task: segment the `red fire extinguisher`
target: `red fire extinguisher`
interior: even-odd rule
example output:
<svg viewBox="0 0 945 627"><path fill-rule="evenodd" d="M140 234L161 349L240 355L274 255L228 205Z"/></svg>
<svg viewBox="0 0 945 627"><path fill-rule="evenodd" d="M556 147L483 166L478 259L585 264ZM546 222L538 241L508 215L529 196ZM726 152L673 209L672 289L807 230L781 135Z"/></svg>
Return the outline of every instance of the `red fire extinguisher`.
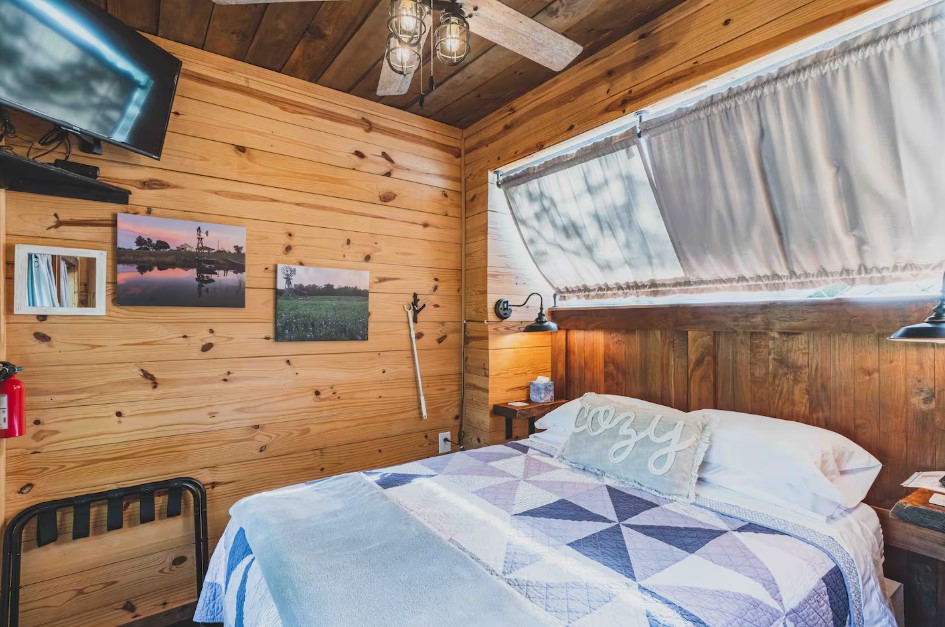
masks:
<svg viewBox="0 0 945 627"><path fill-rule="evenodd" d="M0 362L0 438L10 438L24 435L25 429L25 396L24 385L15 375L23 369L8 362Z"/></svg>

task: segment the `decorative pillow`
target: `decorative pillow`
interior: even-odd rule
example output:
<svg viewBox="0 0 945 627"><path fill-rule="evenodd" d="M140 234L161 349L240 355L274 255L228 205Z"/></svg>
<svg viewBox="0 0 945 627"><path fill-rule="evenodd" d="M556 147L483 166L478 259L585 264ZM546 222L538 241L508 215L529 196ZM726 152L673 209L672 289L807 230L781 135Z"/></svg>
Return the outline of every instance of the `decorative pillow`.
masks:
<svg viewBox="0 0 945 627"><path fill-rule="evenodd" d="M574 429L575 421L580 410L583 398L579 398L563 404L536 421L536 428L544 431L531 437L551 446L557 451ZM630 397L614 395L603 395L595 394L596 398L617 403L630 404L643 409L659 413L682 413L669 407Z"/></svg>
<svg viewBox="0 0 945 627"><path fill-rule="evenodd" d="M667 412L655 412L651 409L630 403L622 403L590 393L581 398L581 405L572 432L561 448L557 458L573 466L633 485L663 497L691 502L695 497L695 489L699 468L708 445L714 419L700 414L684 414L668 408Z"/></svg>

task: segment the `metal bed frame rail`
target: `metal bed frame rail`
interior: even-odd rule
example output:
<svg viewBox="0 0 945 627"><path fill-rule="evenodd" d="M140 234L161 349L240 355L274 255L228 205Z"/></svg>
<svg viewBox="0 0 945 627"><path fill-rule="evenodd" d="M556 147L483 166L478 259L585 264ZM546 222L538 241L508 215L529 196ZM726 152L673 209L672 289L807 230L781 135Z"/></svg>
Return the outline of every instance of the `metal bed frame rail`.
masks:
<svg viewBox="0 0 945 627"><path fill-rule="evenodd" d="M13 517L6 528L3 539L2 571L0 571L0 626L18 627L21 564L24 529L32 520L37 519L37 546L42 547L58 540L58 511L71 507L73 511L72 539L89 538L91 530L91 505L100 502L107 502L106 533L122 528L124 517L124 499L135 496L139 501L139 523L144 524L155 520L155 495L159 492L167 493L166 518L180 516L182 509L182 494L185 490L191 495L193 503L194 537L197 591L199 597L208 566L209 556L206 490L200 481L185 476L45 502L26 508Z"/></svg>

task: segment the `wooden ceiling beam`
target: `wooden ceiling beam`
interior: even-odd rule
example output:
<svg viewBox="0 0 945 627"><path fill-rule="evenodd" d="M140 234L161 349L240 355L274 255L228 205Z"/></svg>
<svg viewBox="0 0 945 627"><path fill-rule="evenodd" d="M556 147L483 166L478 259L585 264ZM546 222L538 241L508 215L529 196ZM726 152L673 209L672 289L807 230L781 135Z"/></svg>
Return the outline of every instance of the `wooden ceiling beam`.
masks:
<svg viewBox="0 0 945 627"><path fill-rule="evenodd" d="M385 42L379 34L386 32L388 17L388 2L380 1L361 26L319 78L319 84L337 90L349 92L369 73L373 70L383 55Z"/></svg>
<svg viewBox="0 0 945 627"><path fill-rule="evenodd" d="M438 120L462 121L460 128L471 125L507 103L539 86L554 77L556 73L526 59L521 59L510 67L452 102L435 115Z"/></svg>
<svg viewBox="0 0 945 627"><path fill-rule="evenodd" d="M388 0L354 0L347 2L292 2L216 5L210 0L90 0L133 27L178 42L318 84L362 98L459 126L472 124L527 91L547 81L555 74L476 34L471 35L472 52L466 62L454 67L434 63L437 89L426 97L424 108L418 106L421 76L417 72L407 94L380 98L376 93L382 63L387 26ZM585 46L580 59L596 53L617 39L685 0L635 0L631 3L602 0L501 0L504 4ZM423 81L428 80L430 64L429 50L425 50Z"/></svg>
<svg viewBox="0 0 945 627"><path fill-rule="evenodd" d="M449 80L444 82L437 91L426 98L423 114L438 119L438 114L458 100L512 66L523 57L500 46L493 46L482 55L475 64L466 65ZM596 7L601 4L600 0L558 0L543 7L532 16L536 21L556 31L561 32L572 26ZM419 108L416 104L407 109L419 114ZM532 64L536 71L541 71L539 64Z"/></svg>
<svg viewBox="0 0 945 627"><path fill-rule="evenodd" d="M158 33L160 37L170 39L194 47L203 48L207 33L213 8L212 0L161 0Z"/></svg>
<svg viewBox="0 0 945 627"><path fill-rule="evenodd" d="M107 0L107 8L109 13L137 30L156 35L159 25L160 0Z"/></svg>
<svg viewBox="0 0 945 627"><path fill-rule="evenodd" d="M552 78L556 74L527 59L519 57L511 66L448 105L436 119L464 128L484 118L488 111L494 111ZM585 46L584 52L578 57L577 62L621 39L667 10L681 3L684 0L640 0L635 6L635 14L631 17L627 16L625 7L614 5L600 6L597 10L584 16L576 23L561 30L564 35Z"/></svg>
<svg viewBox="0 0 945 627"><path fill-rule="evenodd" d="M310 23L282 69L283 73L305 80L316 82L368 17L379 0L372 0L368 3L358 2L337 2L325 3Z"/></svg>
<svg viewBox="0 0 945 627"><path fill-rule="evenodd" d="M266 4L240 5L220 5L214 4L204 46L205 50L231 58L240 60L244 59L256 33L266 9Z"/></svg>
<svg viewBox="0 0 945 627"><path fill-rule="evenodd" d="M269 4L257 29L245 58L245 62L279 72L286 63L323 4L319 2L286 3Z"/></svg>

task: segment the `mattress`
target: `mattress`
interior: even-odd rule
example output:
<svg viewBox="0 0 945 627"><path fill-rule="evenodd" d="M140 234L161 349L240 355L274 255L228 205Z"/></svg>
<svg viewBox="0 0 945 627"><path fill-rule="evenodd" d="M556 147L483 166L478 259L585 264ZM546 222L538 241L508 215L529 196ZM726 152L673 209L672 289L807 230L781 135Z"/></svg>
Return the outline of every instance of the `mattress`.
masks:
<svg viewBox="0 0 945 627"><path fill-rule="evenodd" d="M561 464L525 441L462 452L362 474L382 488L385 494L544 612L550 624L587 625L895 625L881 585L882 539L875 513L864 504L830 523L781 511L710 486L701 486L696 504L677 503L646 494ZM279 627L283 624L243 529L231 521L213 556L194 620L244 627Z"/></svg>

